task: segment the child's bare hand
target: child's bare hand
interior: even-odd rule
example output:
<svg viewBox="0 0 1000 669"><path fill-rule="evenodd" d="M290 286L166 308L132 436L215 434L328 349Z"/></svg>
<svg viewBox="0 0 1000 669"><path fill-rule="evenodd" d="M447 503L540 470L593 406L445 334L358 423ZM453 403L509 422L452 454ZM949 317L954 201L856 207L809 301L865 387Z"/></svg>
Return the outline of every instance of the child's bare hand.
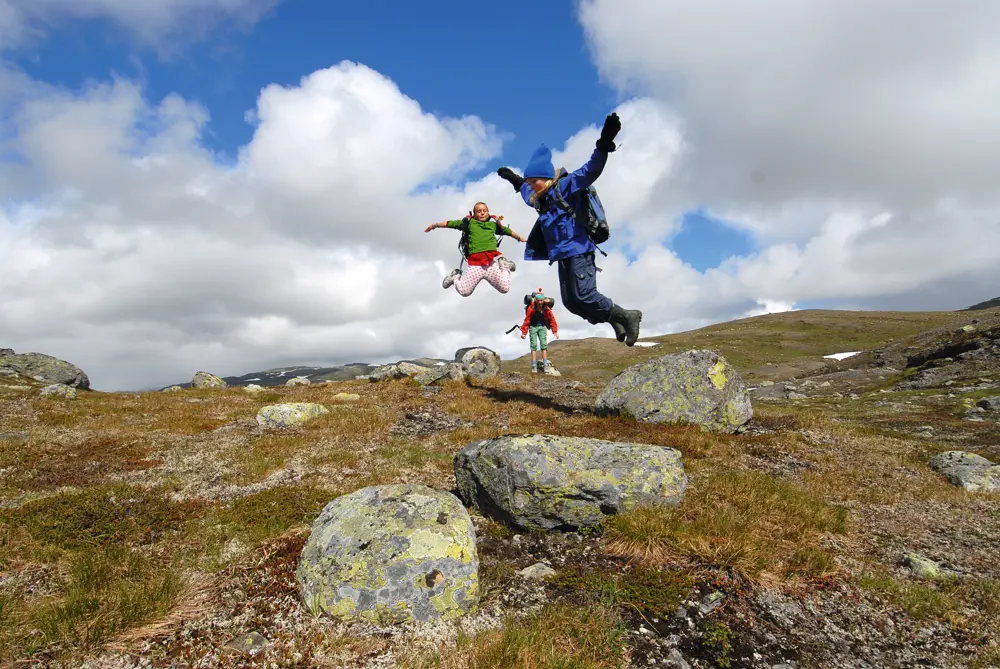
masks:
<svg viewBox="0 0 1000 669"><path fill-rule="evenodd" d="M437 226L437 224L430 224L425 230L425 232L429 232L436 228Z"/></svg>
<svg viewBox="0 0 1000 669"><path fill-rule="evenodd" d="M522 339L525 339L526 337L525 333L524 335L523 333L521 336Z"/></svg>

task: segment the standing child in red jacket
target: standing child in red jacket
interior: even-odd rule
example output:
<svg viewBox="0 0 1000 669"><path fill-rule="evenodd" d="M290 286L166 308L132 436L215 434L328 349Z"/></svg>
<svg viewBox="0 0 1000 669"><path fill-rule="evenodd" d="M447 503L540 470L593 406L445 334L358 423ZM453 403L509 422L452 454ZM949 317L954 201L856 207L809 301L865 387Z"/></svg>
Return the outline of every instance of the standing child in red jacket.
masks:
<svg viewBox="0 0 1000 669"><path fill-rule="evenodd" d="M547 299L540 289L532 295L531 303L527 306L524 320L521 327L521 339L526 338L530 334L529 344L532 357L532 372L538 372L537 352L541 350L543 370L548 370L550 366L547 354L546 330L551 329L554 338L558 338L558 326L552 310Z"/></svg>

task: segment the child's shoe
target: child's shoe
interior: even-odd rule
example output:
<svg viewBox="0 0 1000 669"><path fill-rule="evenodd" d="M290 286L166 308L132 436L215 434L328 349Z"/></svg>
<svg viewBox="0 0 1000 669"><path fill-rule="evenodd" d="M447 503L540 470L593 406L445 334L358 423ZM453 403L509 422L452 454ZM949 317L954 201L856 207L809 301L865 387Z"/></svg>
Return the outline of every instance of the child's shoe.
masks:
<svg viewBox="0 0 1000 669"><path fill-rule="evenodd" d="M462 274L461 270L457 269L452 271L448 276L446 276L442 282L442 287L446 289L450 288L461 275Z"/></svg>
<svg viewBox="0 0 1000 669"><path fill-rule="evenodd" d="M510 260L505 257L500 256L497 261L502 270L505 266L510 272L516 272L516 264Z"/></svg>
<svg viewBox="0 0 1000 669"><path fill-rule="evenodd" d="M537 363L536 362L532 362L531 368L531 372L533 373L537 373L538 371Z"/></svg>

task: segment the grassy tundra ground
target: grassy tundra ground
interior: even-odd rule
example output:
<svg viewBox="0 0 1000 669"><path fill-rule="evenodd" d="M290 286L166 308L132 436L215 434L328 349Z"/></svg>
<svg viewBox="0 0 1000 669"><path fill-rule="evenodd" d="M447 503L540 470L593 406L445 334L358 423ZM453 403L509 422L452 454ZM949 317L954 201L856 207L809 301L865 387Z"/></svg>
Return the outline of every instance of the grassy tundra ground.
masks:
<svg viewBox="0 0 1000 669"><path fill-rule="evenodd" d="M590 410L602 378L640 359L691 348L718 349L755 382L817 372L822 354L867 348L932 327L961 325L982 314L898 314L793 312L658 338L660 347L630 350L612 341L559 342L553 347L563 378L509 375L479 384L449 383L433 394L408 381L374 384L351 382L273 389L254 397L239 388L161 393L82 393L75 402L39 397L35 382L0 378L0 663L4 666L241 666L587 668L656 665L678 653L694 666L721 667L955 666L986 667L1000 663L1000 499L960 491L926 468L926 460L939 450L968 449L1000 462L1000 426L965 419L969 399L999 392L1000 375L989 375L972 390L885 392L893 379L871 379L882 387L854 387L844 380L805 400L755 401L755 417L748 434L728 436L593 416ZM476 516L484 597L479 611L455 625L433 625L420 630L347 627L312 618L298 608L293 571L311 521L331 498L368 485L406 481L453 489L452 457L466 442L528 431L667 445L681 450L692 482L682 507L672 511L641 510L609 520L600 531L575 535L523 535ZM295 430L261 431L253 420L260 407L285 400L325 403L331 412ZM960 574L937 582L919 581L898 565L908 551L918 551ZM544 560L558 572L544 583L524 579L517 571ZM252 655L226 646L253 632L264 649ZM358 393L361 401L333 399L340 392Z"/></svg>

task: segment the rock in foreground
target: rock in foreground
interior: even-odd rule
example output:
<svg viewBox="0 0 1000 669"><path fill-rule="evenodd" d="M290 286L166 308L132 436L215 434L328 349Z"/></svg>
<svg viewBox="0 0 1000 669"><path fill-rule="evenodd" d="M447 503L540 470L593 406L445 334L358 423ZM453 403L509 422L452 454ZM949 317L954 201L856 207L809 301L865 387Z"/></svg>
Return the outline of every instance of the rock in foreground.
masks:
<svg viewBox="0 0 1000 669"><path fill-rule="evenodd" d="M749 422L753 415L749 397L742 379L723 357L712 351L695 350L659 357L627 368L612 379L597 398L596 411L598 415L627 415L644 422L698 425L707 430L730 434L738 432Z"/></svg>
<svg viewBox="0 0 1000 669"><path fill-rule="evenodd" d="M299 425L319 416L329 413L328 409L323 405L312 403L286 403L266 406L260 409L256 417L257 424L262 427L289 427Z"/></svg>
<svg viewBox="0 0 1000 669"><path fill-rule="evenodd" d="M15 354L12 349L3 349L3 353L0 357L0 372L14 373L23 377L50 384L61 384L83 390L90 389L89 379L85 373L77 366L49 355L31 352L22 354Z"/></svg>
<svg viewBox="0 0 1000 669"><path fill-rule="evenodd" d="M455 361L461 364L467 376L474 380L480 380L500 375L501 363L500 355L490 349L483 347L461 348L456 352Z"/></svg>
<svg viewBox="0 0 1000 669"><path fill-rule="evenodd" d="M313 524L312 532L302 552L296 574L303 602L315 614L323 613L344 621L366 621L376 623L425 622L436 619L452 619L474 609L479 601L479 579L474 527L466 510L453 495L421 485L400 484L368 487L338 498L328 504Z"/></svg>
<svg viewBox="0 0 1000 669"><path fill-rule="evenodd" d="M540 435L498 437L469 444L455 456L454 469L460 495L466 504L478 508L481 513L522 529L569 530L597 525L605 516L623 512L641 505L658 504L676 506L681 502L687 483L680 452L674 449L651 445L613 442L587 438Z"/></svg>
<svg viewBox="0 0 1000 669"><path fill-rule="evenodd" d="M952 485L974 492L979 491L989 492L1000 491L1000 465L996 465L987 459L975 454L959 451L950 451L937 454L928 462L931 469L944 475Z"/></svg>

